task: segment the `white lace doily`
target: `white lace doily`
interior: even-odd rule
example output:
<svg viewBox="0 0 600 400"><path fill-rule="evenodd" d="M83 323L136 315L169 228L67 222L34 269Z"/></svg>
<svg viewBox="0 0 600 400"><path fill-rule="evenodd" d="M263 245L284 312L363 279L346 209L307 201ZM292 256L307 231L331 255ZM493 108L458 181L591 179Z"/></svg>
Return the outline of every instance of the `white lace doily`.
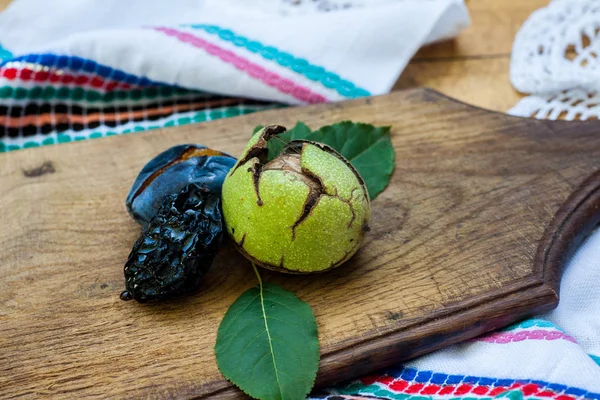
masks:
<svg viewBox="0 0 600 400"><path fill-rule="evenodd" d="M531 117L541 119L581 120L598 119L600 115L600 93L596 92L591 92L580 89L572 89L551 94L541 95L534 95L525 97L515 106L508 113L512 115L524 117Z"/></svg>
<svg viewBox="0 0 600 400"><path fill-rule="evenodd" d="M519 102L509 113L515 115L539 118L560 119L587 119L600 118L600 0L554 0L546 7L534 12L521 28L514 41L510 70L510 78L514 87L521 92L532 94Z"/></svg>

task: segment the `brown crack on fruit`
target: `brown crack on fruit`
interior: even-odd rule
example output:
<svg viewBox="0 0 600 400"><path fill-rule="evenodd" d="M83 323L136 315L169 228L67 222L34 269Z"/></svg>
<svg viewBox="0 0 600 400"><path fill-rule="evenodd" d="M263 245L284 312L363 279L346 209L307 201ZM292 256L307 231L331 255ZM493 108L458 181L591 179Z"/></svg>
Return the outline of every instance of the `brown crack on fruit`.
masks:
<svg viewBox="0 0 600 400"><path fill-rule="evenodd" d="M275 158L268 162L268 141L286 130L282 126L271 125L251 138L237 164L229 174L224 185L224 203L226 222L236 229L229 232L235 239L236 246L251 262L269 269L296 274L325 271L337 267L346 261L360 248L370 217L370 202L364 181L349 161L327 145L305 140L293 140L286 144ZM242 192L248 194L254 192L250 204L238 195ZM341 164L323 153L334 156ZM241 165L245 168L236 174ZM280 215L273 221L274 215Z"/></svg>
<svg viewBox="0 0 600 400"><path fill-rule="evenodd" d="M298 219L297 219L292 227L292 242L296 237L296 230L299 225L311 214L311 212L316 206L319 200L323 193L318 193L314 190L311 190L308 195L304 205L302 213Z"/></svg>
<svg viewBox="0 0 600 400"><path fill-rule="evenodd" d="M295 152L282 154L265 165L262 169L263 171L274 170L285 172L291 178L296 181L300 181L308 187L309 191L303 206L303 210L301 214L292 226L292 240L295 240L296 231L296 227L306 219L318 202L319 198L324 194L323 186L320 180L309 172L301 167L301 154Z"/></svg>
<svg viewBox="0 0 600 400"><path fill-rule="evenodd" d="M285 252L286 251L283 251L281 257L279 264L279 266L277 266L281 269L285 269L284 268Z"/></svg>
<svg viewBox="0 0 600 400"><path fill-rule="evenodd" d="M356 212L353 207L351 203L351 196L350 199L344 199L338 195L334 195L336 196L328 196L334 198L335 198L339 200L348 205L349 208L352 215L350 220L348 224L348 229L350 229L356 219Z"/></svg>
<svg viewBox="0 0 600 400"><path fill-rule="evenodd" d="M339 200L347 205L351 214L351 218L347 226L349 230L356 219L356 213L351 201L354 197L355 190L362 190L358 188L353 189L348 199L341 197L335 187L328 192L320 178L310 170L303 167L301 162L304 146L308 144L314 145L341 160L352 170L358 178L364 195L368 197L364 182L352 164L329 146L321 143L302 140L291 141L286 144L279 156L264 165L260 164L266 156L266 142L286 129L280 130L278 126L269 126L258 142L250 151L260 161L247 171L252 172L254 186L257 197L257 205L263 205L259 189L261 172L269 170L275 170L288 173L292 179L300 181L308 187L309 191L304 204L302 213L292 226L292 241L295 240L297 227L311 215L312 211L318 204L321 197L325 196ZM259 150L255 148L264 142L265 147ZM279 266L283 266L283 256Z"/></svg>
<svg viewBox="0 0 600 400"><path fill-rule="evenodd" d="M234 168L233 167L232 173L236 171L241 166L251 160L256 158L259 161L255 163L248 169L248 172L252 172L253 178L254 189L257 196L257 205L262 206L263 204L259 190L260 179L263 163L266 161L268 153L267 142L272 138L286 131L285 127L277 125L269 125L264 128L263 132L255 144L248 148L244 156L239 160Z"/></svg>
<svg viewBox="0 0 600 400"><path fill-rule="evenodd" d="M247 234L247 232L244 232L244 233L239 243L235 243L241 248L243 248L244 242L246 238Z"/></svg>
<svg viewBox="0 0 600 400"><path fill-rule="evenodd" d="M353 165L344 157L330 146L323 143L306 140L291 140L281 152L293 151L298 153L302 151L302 148L306 142L332 155L341 161L351 170L352 170L355 176L358 180L361 188L365 197L369 199L369 197L364 180ZM337 188L332 189L336 192L331 196L337 196ZM309 170L307 173L313 174Z"/></svg>
<svg viewBox="0 0 600 400"><path fill-rule="evenodd" d="M327 194L321 179L311 171L301 166L302 148L308 142L294 141L284 148L282 152L288 152L281 155L269 162L261 168L257 164L253 172L260 171L275 170L289 173L290 177L295 180L299 180L309 188L309 192L303 206L303 211L292 227L292 240L295 240L296 234L296 228L311 215L312 210L317 206L321 197L326 196L330 198L335 198L348 205L351 214L351 218L347 226L349 230L356 219L356 213L352 205L351 200L354 196L355 191L361 189L357 188L352 191L348 199L340 197L335 187L332 194ZM257 192L258 201L262 204L258 190ZM254 184L257 188L258 182Z"/></svg>
<svg viewBox="0 0 600 400"><path fill-rule="evenodd" d="M257 205L262 207L263 203L263 202L261 198L259 188L260 182L260 178L262 171L262 165L257 163L253 166L252 176L254 188L255 192L257 196Z"/></svg>
<svg viewBox="0 0 600 400"><path fill-rule="evenodd" d="M268 152L267 143L270 139L286 131L285 127L277 125L270 125L265 127L263 132L255 144L248 148L243 156L238 161L237 165L233 169L231 173L235 172L238 168L254 158L257 158L261 164L266 161Z"/></svg>

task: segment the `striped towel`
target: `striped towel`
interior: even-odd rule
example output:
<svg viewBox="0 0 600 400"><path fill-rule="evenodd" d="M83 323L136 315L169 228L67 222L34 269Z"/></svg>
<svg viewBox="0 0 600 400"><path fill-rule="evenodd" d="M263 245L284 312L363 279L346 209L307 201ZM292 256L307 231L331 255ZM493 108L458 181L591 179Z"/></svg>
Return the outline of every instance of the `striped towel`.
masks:
<svg viewBox="0 0 600 400"><path fill-rule="evenodd" d="M410 58L421 45L455 35L468 24L468 14L461 0L402 1L398 0L343 1L261 0L181 0L174 2L139 0L53 0L14 0L0 18L0 152L206 121L249 113L290 104L307 104L342 100L388 92Z"/></svg>

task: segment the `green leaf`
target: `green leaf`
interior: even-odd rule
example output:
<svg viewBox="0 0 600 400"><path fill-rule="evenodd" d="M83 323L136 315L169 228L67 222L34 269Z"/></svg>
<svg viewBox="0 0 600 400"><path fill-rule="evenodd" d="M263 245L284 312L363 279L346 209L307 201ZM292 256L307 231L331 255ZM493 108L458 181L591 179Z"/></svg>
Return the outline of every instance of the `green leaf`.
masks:
<svg viewBox="0 0 600 400"><path fill-rule="evenodd" d="M389 126L377 127L369 124L344 121L312 131L304 123L300 122L292 129L270 140L268 144L268 159L270 160L276 157L288 141L298 139L310 140L327 144L336 150L351 162L365 181L371 199L376 198L387 186L395 167L395 153L391 142Z"/></svg>
<svg viewBox="0 0 600 400"><path fill-rule="evenodd" d="M248 290L234 302L225 315L219 327L215 349L218 367L224 376L250 396L263 400L285 400L304 399L313 387L319 363L319 352L316 320L309 305L296 297L293 293L273 284L261 284Z"/></svg>
<svg viewBox="0 0 600 400"><path fill-rule="evenodd" d="M311 131L309 127L302 122L297 122L296 126L289 130L273 138L267 143L268 153L268 160L272 160L280 153L283 148L289 141L299 139L306 139L311 136Z"/></svg>
<svg viewBox="0 0 600 400"><path fill-rule="evenodd" d="M312 140L328 144L351 162L365 181L371 200L378 196L388 185L396 164L396 157L392 143L389 126L377 127L367 124L346 122L324 127L313 133L323 132L323 136Z"/></svg>
<svg viewBox="0 0 600 400"><path fill-rule="evenodd" d="M365 181L371 199L373 199L383 191L388 184L395 167L395 153L391 141L390 132L391 126L377 127L369 124L346 121L323 127L311 134L309 139L329 145L351 162Z"/></svg>

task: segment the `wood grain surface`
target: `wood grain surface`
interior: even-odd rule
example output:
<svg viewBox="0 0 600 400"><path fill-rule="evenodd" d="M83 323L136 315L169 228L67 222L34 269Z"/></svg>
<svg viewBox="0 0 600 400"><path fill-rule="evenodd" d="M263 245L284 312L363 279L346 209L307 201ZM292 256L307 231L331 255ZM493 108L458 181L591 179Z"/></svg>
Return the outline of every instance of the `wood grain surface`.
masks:
<svg viewBox="0 0 600 400"><path fill-rule="evenodd" d="M506 112L518 102L523 96L511 86L509 78L510 57L515 36L524 21L536 10L547 5L550 0L465 0L471 19L471 26L454 39L424 47L414 57L394 86L394 90L422 87L431 87L447 95L470 104L497 111Z"/></svg>
<svg viewBox="0 0 600 400"><path fill-rule="evenodd" d="M596 219L600 205L597 176L577 191L577 187L600 165L599 124L550 122L514 118L457 103L433 91L420 89L340 103L272 111L177 128L13 152L0 156L0 283L0 385L4 396L70 398L89 397L237 397L240 393L220 377L212 350L219 321L235 298L256 282L250 266L229 244L225 245L197 295L165 303L144 305L118 300L123 286L123 264L140 229L125 211L124 200L133 179L150 158L172 145L194 141L239 155L254 125L274 123L290 126L300 119L315 127L347 119L391 126L397 164L390 186L373 202L372 229L361 251L347 265L319 276L290 276L264 271L264 279L290 289L313 307L318 322L322 356L317 383L323 385L354 377L505 325L556 305L561 260ZM574 191L569 204L557 211Z"/></svg>
<svg viewBox="0 0 600 400"><path fill-rule="evenodd" d="M522 95L513 89L509 80L509 67L512 45L515 35L522 24L533 11L547 5L550 0L465 0L473 23L455 39L427 46L420 50L397 81L394 90L422 87L430 87L450 96L468 103L493 110L505 112L517 103ZM0 0L0 11L12 1L8 0Z"/></svg>

